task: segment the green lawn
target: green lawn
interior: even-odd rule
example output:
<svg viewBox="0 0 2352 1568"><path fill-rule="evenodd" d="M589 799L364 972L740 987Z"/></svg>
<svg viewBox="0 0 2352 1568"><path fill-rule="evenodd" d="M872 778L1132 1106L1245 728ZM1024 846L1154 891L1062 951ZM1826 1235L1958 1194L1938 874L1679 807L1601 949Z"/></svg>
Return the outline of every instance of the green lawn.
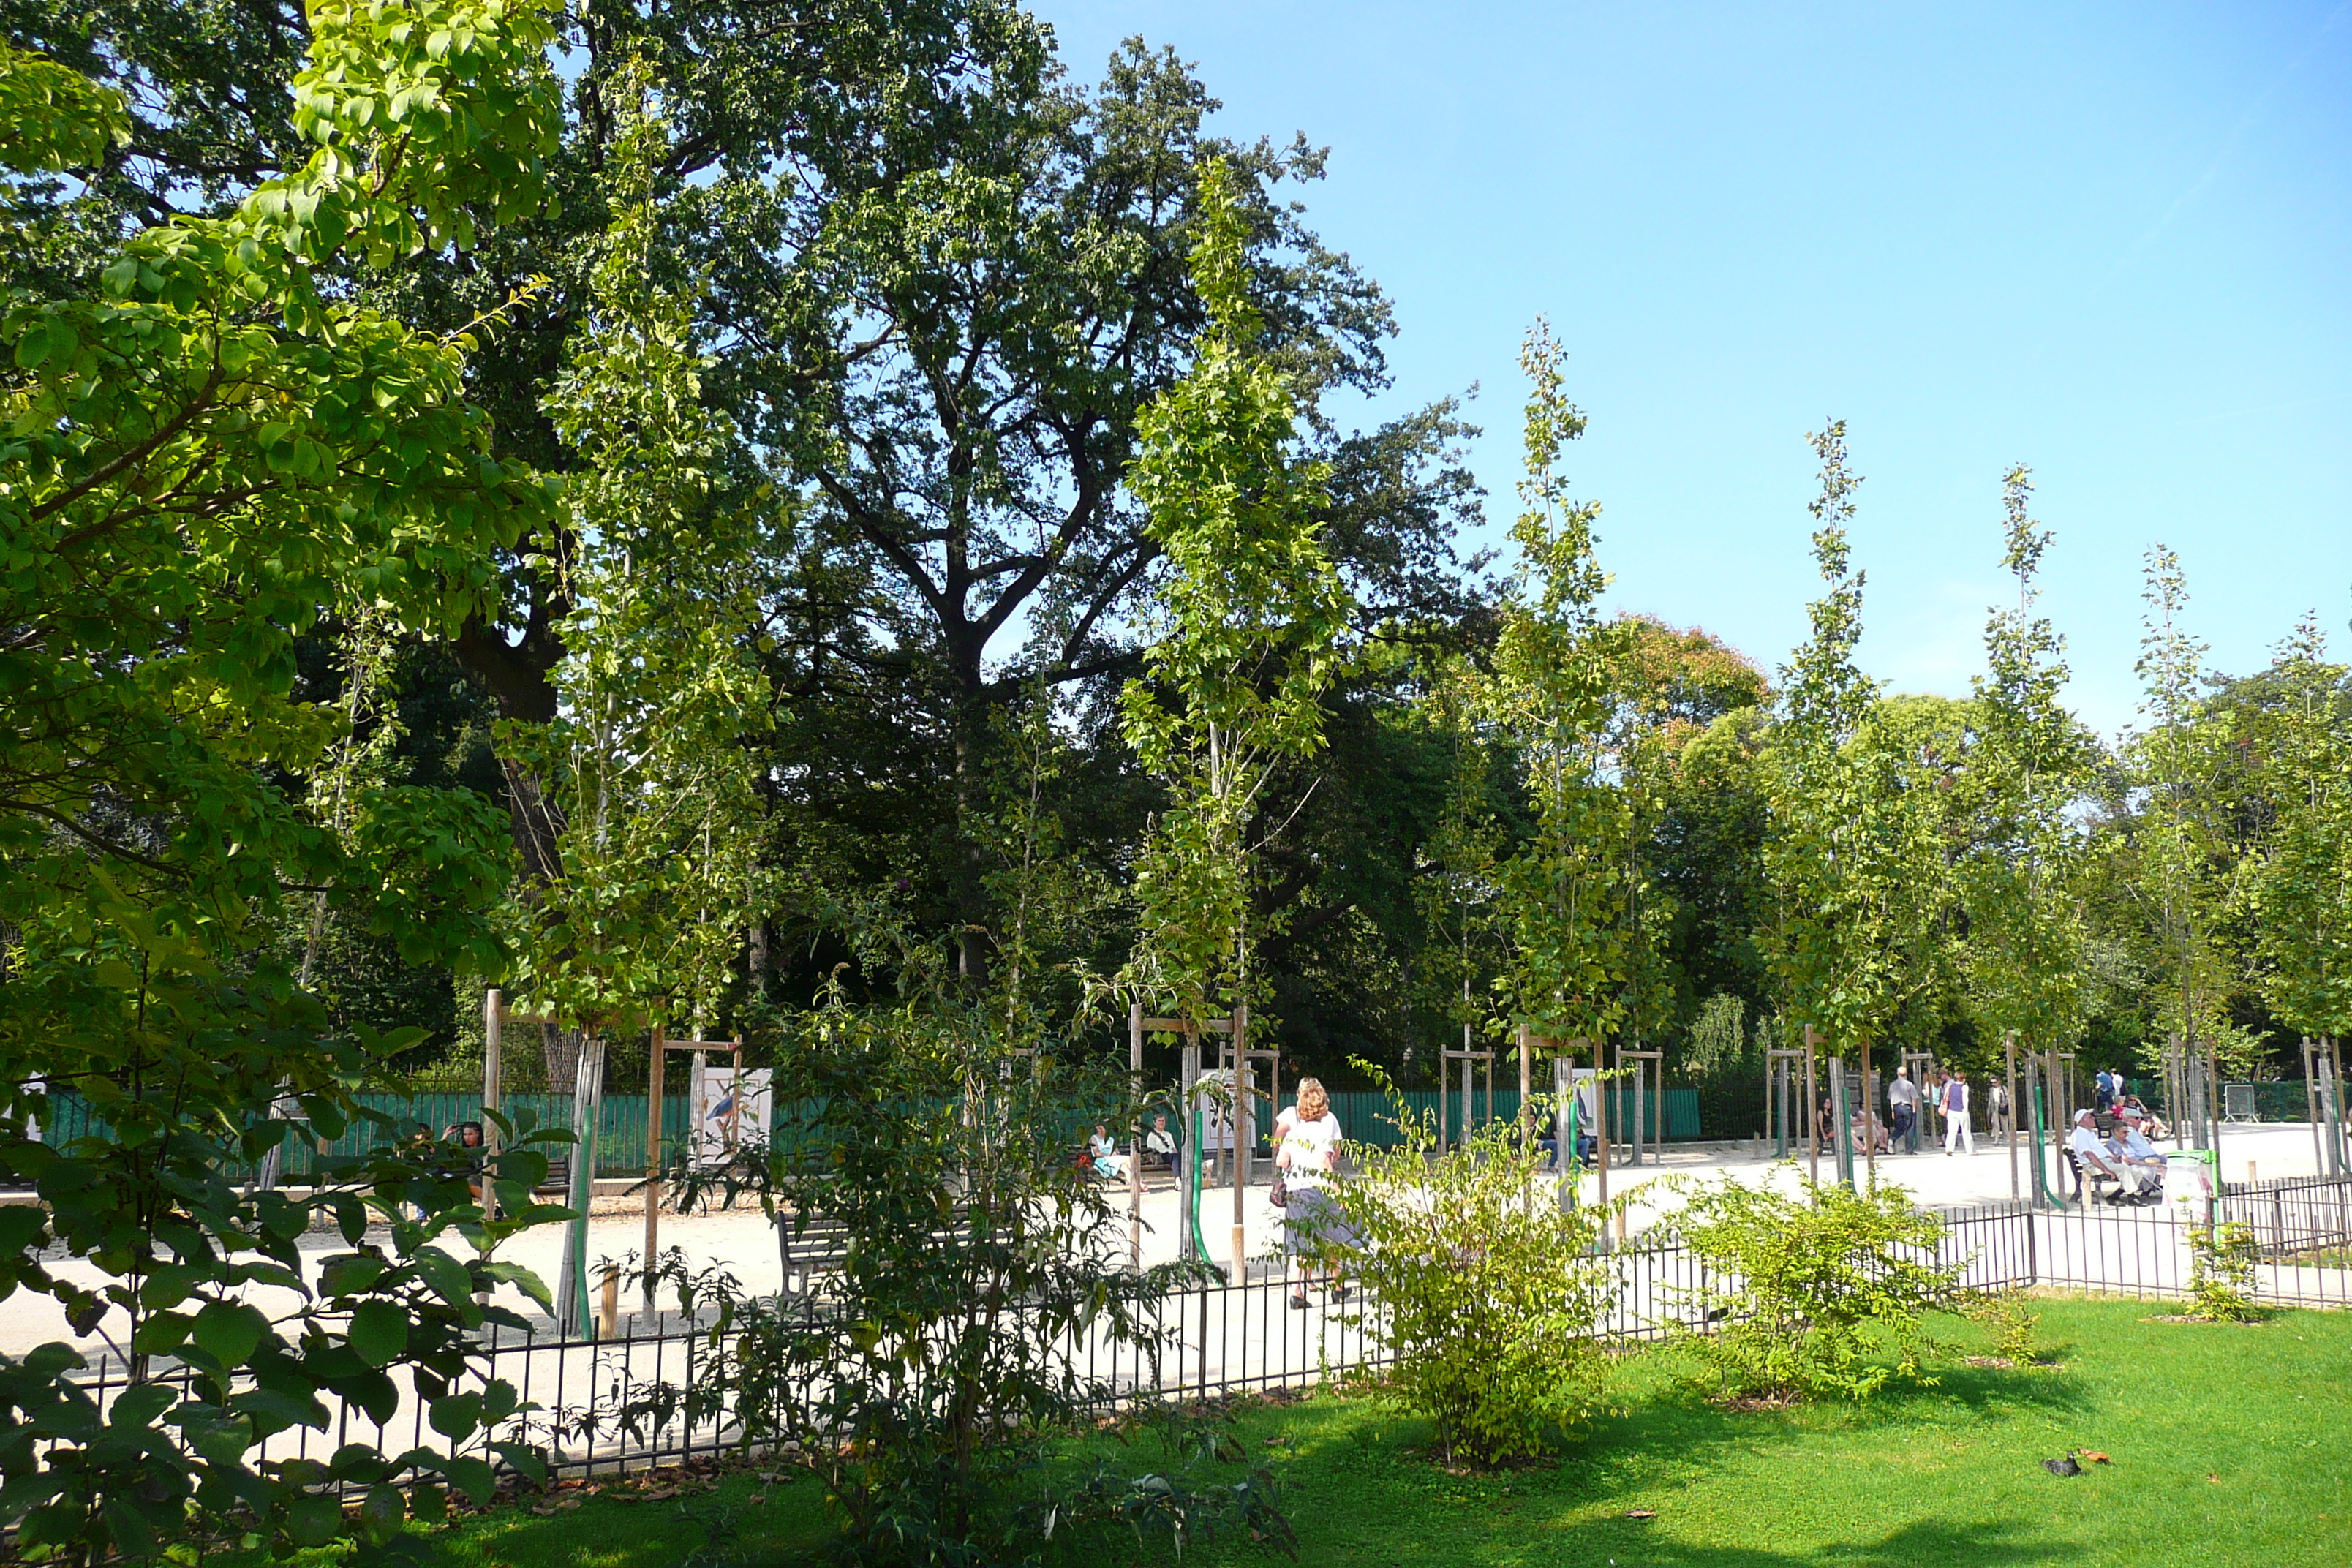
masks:
<svg viewBox="0 0 2352 1568"><path fill-rule="evenodd" d="M1865 1406L1728 1414L1680 1390L1670 1358L1650 1353L1625 1363L1620 1400L1631 1413L1601 1424L1555 1465L1496 1475L1452 1476L1421 1456L1421 1427L1368 1399L1328 1397L1250 1412L1244 1431L1277 1466L1307 1563L1553 1565L1802 1568L1831 1564L2187 1563L2207 1568L2352 1564L2352 1485L2346 1462L2352 1398L2352 1313L2288 1313L2255 1328L2151 1323L2154 1306L2052 1299L2040 1302L2042 1341L2062 1369L2010 1373L1948 1363L1940 1387L1894 1392ZM696 1518L731 1506L758 1563L804 1556L823 1530L812 1488L736 1477L687 1504L594 1496L550 1518L519 1510L465 1521L441 1537L457 1563L495 1568L677 1568L706 1538ZM2053 1478L2038 1463L2071 1447L2102 1449L2115 1461L2073 1479ZM1138 1553L1123 1541L1077 1554L1091 1568L1133 1561ZM1964 1350L1981 1346L1972 1325L1942 1321L1938 1331ZM1194 1554L1202 1563L1268 1560L1247 1549Z"/></svg>

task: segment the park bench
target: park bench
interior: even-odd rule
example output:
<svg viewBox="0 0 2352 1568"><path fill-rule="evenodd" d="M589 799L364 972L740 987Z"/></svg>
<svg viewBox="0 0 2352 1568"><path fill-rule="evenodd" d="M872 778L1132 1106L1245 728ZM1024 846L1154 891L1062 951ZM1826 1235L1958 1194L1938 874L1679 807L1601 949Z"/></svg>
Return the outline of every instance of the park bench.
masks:
<svg viewBox="0 0 2352 1568"><path fill-rule="evenodd" d="M2093 1170L2086 1174L2074 1149L2062 1147L2060 1152L2064 1168L2072 1175L2077 1200L2085 1205L2101 1201L2101 1187L2113 1185L2116 1192L2104 1200L2112 1204L2120 1200L2124 1184L2117 1175L2104 1170Z"/></svg>
<svg viewBox="0 0 2352 1568"><path fill-rule="evenodd" d="M2088 1173L2088 1202L2101 1202L2099 1194L2104 1186L2112 1186L2116 1190L2104 1200L2111 1205L2126 1203L2126 1184L2116 1174L2105 1171L2095 1171ZM2074 1152L2070 1148L2062 1147L2060 1152L2065 1170L2072 1174L2078 1200L2084 1198L2085 1188L2085 1174ZM2148 1200L2155 1201L2163 1195L2160 1177L2157 1185L2149 1190Z"/></svg>

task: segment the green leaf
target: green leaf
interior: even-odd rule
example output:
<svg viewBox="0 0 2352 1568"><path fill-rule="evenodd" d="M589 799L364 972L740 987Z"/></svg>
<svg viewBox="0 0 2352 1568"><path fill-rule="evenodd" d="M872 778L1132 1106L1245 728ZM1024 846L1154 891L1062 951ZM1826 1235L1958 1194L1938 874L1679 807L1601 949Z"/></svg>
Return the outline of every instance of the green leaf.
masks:
<svg viewBox="0 0 2352 1568"><path fill-rule="evenodd" d="M353 1311L347 1336L352 1348L370 1366L384 1368L399 1358L407 1349L410 1325L407 1312L398 1304L389 1300L369 1300L361 1303Z"/></svg>
<svg viewBox="0 0 2352 1568"><path fill-rule="evenodd" d="M190 1330L190 1338L197 1347L223 1367L240 1367L250 1358L269 1331L268 1321L258 1310L247 1304L215 1301L199 1310Z"/></svg>
<svg viewBox="0 0 2352 1568"><path fill-rule="evenodd" d="M484 1506L492 1500L496 1490L496 1473L489 1464L478 1457L459 1455L447 1457L441 1464L441 1472L478 1507Z"/></svg>

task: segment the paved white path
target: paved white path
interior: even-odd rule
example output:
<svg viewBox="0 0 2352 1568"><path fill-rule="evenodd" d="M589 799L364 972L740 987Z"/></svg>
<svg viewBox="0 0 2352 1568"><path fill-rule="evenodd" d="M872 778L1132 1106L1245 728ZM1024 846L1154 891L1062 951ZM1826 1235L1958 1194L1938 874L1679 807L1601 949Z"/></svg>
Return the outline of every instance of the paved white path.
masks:
<svg viewBox="0 0 2352 1568"><path fill-rule="evenodd" d="M1629 1235L1639 1235L1677 1205L1676 1185L1726 1180L1797 1188L1807 1168L1803 1155L1786 1163L1715 1149L1703 1152L1669 1147L1662 1158L1643 1167L1613 1169L1609 1179L1612 1195L1633 1194L1627 1218ZM782 1276L773 1232L755 1206L722 1212L661 1217L660 1245L682 1249L693 1268L723 1267L751 1294L773 1293ZM1930 1152L1880 1159L1878 1181L1909 1191L1921 1206L1943 1209L2008 1201L2011 1194L2011 1152L1996 1142L1980 1141L1973 1156ZM2231 1181L2315 1173L2311 1132L2300 1124L2226 1130L2221 1142L2222 1175ZM0 1303L0 1352L16 1355L47 1340L74 1340L54 1301L21 1290ZM622 1259L643 1247L642 1202L630 1198L599 1203L590 1226L589 1258ZM1142 1257L1148 1264L1180 1257L1177 1194L1161 1174L1144 1195L1141 1229ZM1279 1243L1279 1216L1260 1184L1244 1190L1243 1206L1245 1253L1251 1258L1267 1258ZM557 1276L562 1228L551 1226L520 1237L499 1257L531 1267L551 1287ZM1202 1233L1212 1257L1223 1263L1231 1258L1234 1205L1231 1187L1203 1192ZM301 1245L312 1255L345 1249L340 1237L314 1232ZM88 1265L68 1262L53 1266L69 1277L95 1284L100 1276ZM265 1310L288 1310L295 1302L284 1292L257 1293ZM2031 1153L2020 1147L2019 1192L2031 1195ZM1600 1197L1600 1176L1588 1172L1579 1179L1587 1202ZM537 1309L510 1289L500 1299L530 1316ZM96 1352L106 1342L103 1331L79 1342ZM1822 1180L1834 1180L1834 1162L1822 1159ZM1111 1194L1123 1211L1124 1188Z"/></svg>

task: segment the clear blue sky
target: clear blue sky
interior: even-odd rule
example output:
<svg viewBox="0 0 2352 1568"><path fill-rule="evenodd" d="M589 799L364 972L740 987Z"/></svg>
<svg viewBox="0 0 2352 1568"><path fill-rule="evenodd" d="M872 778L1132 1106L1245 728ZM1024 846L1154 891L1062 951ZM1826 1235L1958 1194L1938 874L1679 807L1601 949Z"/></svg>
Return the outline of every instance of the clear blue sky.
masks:
<svg viewBox="0 0 2352 1568"><path fill-rule="evenodd" d="M1570 351L1571 390L1591 422L1570 463L1579 491L1604 503L1601 546L1620 605L1714 630L1772 668L1786 658L1817 584L1806 552L1812 463L1802 436L1843 416L1864 485L1854 542L1869 578L1864 662L1900 689L1965 695L1999 574L2000 478L2011 460L2037 468L2040 517L2057 531L2042 604L2070 639L2077 710L2108 732L2132 717L2142 552L2161 539L2183 554L2196 629L2220 668L2246 670L2315 605L2343 654L2352 639L2352 4L2022 5L1425 5L1041 0L1073 73L1090 82L1122 37L1174 46L1225 103L1217 128L1236 137L1303 132L1333 152L1329 178L1304 192L1318 230L1384 284L1397 304L1396 389L1363 419L1481 383L1479 468L1497 525L1513 508L1519 334L1543 312Z"/></svg>

